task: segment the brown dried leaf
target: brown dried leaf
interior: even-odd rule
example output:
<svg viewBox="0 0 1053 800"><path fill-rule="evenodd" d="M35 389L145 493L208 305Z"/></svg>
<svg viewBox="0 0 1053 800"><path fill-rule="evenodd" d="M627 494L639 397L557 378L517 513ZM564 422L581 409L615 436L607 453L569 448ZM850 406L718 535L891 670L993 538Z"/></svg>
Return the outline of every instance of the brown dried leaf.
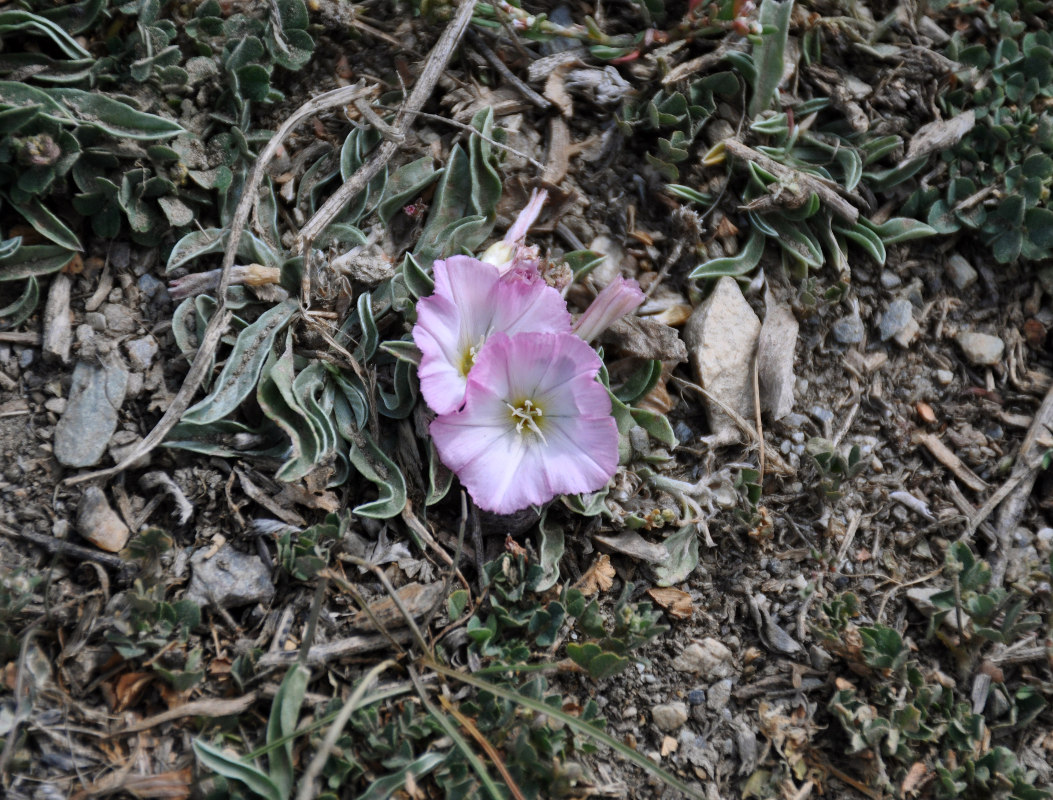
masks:
<svg viewBox="0 0 1053 800"><path fill-rule="evenodd" d="M114 711L121 712L135 705L147 687L157 675L151 672L128 672L119 676L115 682L113 690L116 704Z"/></svg>
<svg viewBox="0 0 1053 800"><path fill-rule="evenodd" d="M918 761L913 764L904 779L901 785L900 794L905 797L918 793L919 789L932 778L934 774L929 769L923 762Z"/></svg>
<svg viewBox="0 0 1053 800"><path fill-rule="evenodd" d="M586 597L597 593L607 591L612 587L615 571L607 554L600 554L580 580L577 587Z"/></svg>
<svg viewBox="0 0 1053 800"><path fill-rule="evenodd" d="M445 589L442 581L430 584L410 583L397 590L398 599L413 618L418 618L429 612L440 600ZM350 621L353 627L364 630L375 630L377 623L384 628L401 626L407 623L392 597L386 597L369 604L369 613L360 610Z"/></svg>
<svg viewBox="0 0 1053 800"><path fill-rule="evenodd" d="M664 610L672 617L678 619L688 619L692 617L694 610L690 595L686 592L675 588L664 587L647 589L647 594Z"/></svg>

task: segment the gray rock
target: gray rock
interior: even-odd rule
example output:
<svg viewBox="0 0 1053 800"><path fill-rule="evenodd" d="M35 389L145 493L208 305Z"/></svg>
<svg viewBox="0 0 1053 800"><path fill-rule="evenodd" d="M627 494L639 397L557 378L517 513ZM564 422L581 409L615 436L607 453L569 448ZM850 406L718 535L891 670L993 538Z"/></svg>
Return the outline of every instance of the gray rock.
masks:
<svg viewBox="0 0 1053 800"><path fill-rule="evenodd" d="M857 311L849 316L843 317L833 324L832 329L833 336L839 343L849 345L858 343L862 341L865 333L864 324Z"/></svg>
<svg viewBox="0 0 1053 800"><path fill-rule="evenodd" d="M724 277L718 281L712 293L692 314L685 326L683 335L695 375L700 385L716 398L748 420L754 417L751 365L761 329L761 323L743 296L734 278ZM732 444L741 440L741 432L736 422L721 409L720 405L706 398L704 403L712 432L710 445Z"/></svg>
<svg viewBox="0 0 1053 800"><path fill-rule="evenodd" d="M120 303L105 303L101 310L106 321L107 331L118 334L127 334L134 333L138 328L138 321L134 314L125 306Z"/></svg>
<svg viewBox="0 0 1053 800"><path fill-rule="evenodd" d="M707 695L707 706L712 711L719 712L724 710L730 701L732 690L732 681L729 679L724 679L711 686Z"/></svg>
<svg viewBox="0 0 1053 800"><path fill-rule="evenodd" d="M107 324L105 315L97 311L91 311L84 314L85 323L89 325L94 331L101 332L106 330Z"/></svg>
<svg viewBox="0 0 1053 800"><path fill-rule="evenodd" d="M882 316L879 326L879 333L881 341L887 341L906 328L913 319L911 302L904 298L897 298L891 302L887 310Z"/></svg>
<svg viewBox="0 0 1053 800"><path fill-rule="evenodd" d="M103 491L98 486L89 486L85 491L78 506L77 517L77 527L80 535L99 548L108 552L118 552L125 546L130 535L130 530L110 506Z"/></svg>
<svg viewBox="0 0 1053 800"><path fill-rule="evenodd" d="M935 371L935 377L938 383L944 386L948 385L954 381L954 373L948 370L940 369Z"/></svg>
<svg viewBox="0 0 1053 800"><path fill-rule="evenodd" d="M964 290L977 281L978 277L978 273L966 259L958 254L953 254L948 260L946 266L946 272L949 279L955 286L959 290Z"/></svg>
<svg viewBox="0 0 1053 800"><path fill-rule="evenodd" d="M833 660L832 656L824 649L814 644L808 648L809 660L813 668L824 672L828 670Z"/></svg>
<svg viewBox="0 0 1053 800"><path fill-rule="evenodd" d="M209 558L207 549L198 550L191 558L192 576L186 597L202 606L212 604L227 608L258 602L267 602L273 598L275 589L266 566L258 556L244 554L226 544Z"/></svg>
<svg viewBox="0 0 1053 800"><path fill-rule="evenodd" d="M152 336L146 336L125 342L125 347L133 367L139 371L145 371L150 368L159 350L158 345Z"/></svg>
<svg viewBox="0 0 1053 800"><path fill-rule="evenodd" d="M44 405L45 409L61 416L65 412L67 405L67 400L64 398L58 397L54 397L47 400Z"/></svg>
<svg viewBox="0 0 1053 800"><path fill-rule="evenodd" d="M154 298L160 292L166 288L164 283L151 274L147 273L142 275L137 281L137 285L140 291L148 298Z"/></svg>
<svg viewBox="0 0 1053 800"><path fill-rule="evenodd" d="M967 359L974 364L983 366L997 364L1002 358L1005 348L1004 342L1000 338L987 334L971 332L960 332L955 338Z"/></svg>
<svg viewBox="0 0 1053 800"><path fill-rule="evenodd" d="M652 722L662 731L668 733L678 730L689 718L689 711L686 703L679 701L657 705L652 710Z"/></svg>
<svg viewBox="0 0 1053 800"><path fill-rule="evenodd" d="M680 672L698 675L709 681L713 681L728 677L734 674L733 662L734 658L732 652L723 644L715 639L707 637L700 642L696 642L688 646L673 660L673 667Z"/></svg>
<svg viewBox="0 0 1053 800"><path fill-rule="evenodd" d="M69 467L87 467L97 464L105 452L110 438L116 429L119 410L124 400L128 381L128 371L116 364L103 365L78 362L74 369L67 408L55 428L53 451L58 462Z"/></svg>

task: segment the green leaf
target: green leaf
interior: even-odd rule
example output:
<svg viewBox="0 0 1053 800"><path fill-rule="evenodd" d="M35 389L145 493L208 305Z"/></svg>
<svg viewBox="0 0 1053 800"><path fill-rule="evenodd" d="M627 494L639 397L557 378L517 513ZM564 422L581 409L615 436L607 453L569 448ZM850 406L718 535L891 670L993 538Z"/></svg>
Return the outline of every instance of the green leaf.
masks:
<svg viewBox="0 0 1053 800"><path fill-rule="evenodd" d="M885 264L886 254L885 247L877 233L862 223L858 222L850 226L843 226L833 223L833 229L855 242L861 247L880 265Z"/></svg>
<svg viewBox="0 0 1053 800"><path fill-rule="evenodd" d="M753 95L750 102L748 114L752 118L756 118L761 111L770 108L784 70L784 61L790 21L794 4L792 0L762 0L759 15L759 22L766 28L774 28L773 32L764 35L759 46L754 46L754 60L756 64L756 76Z"/></svg>
<svg viewBox="0 0 1053 800"><path fill-rule="evenodd" d="M664 414L640 408L631 408L630 413L632 418L635 423L646 430L656 440L672 448L677 446L677 440L668 419Z"/></svg>
<svg viewBox="0 0 1053 800"><path fill-rule="evenodd" d="M863 223L877 234L885 246L934 235L938 233L934 228L918 220L905 217L893 217L879 225L864 219Z"/></svg>
<svg viewBox="0 0 1053 800"><path fill-rule="evenodd" d="M10 195L5 192L3 197L10 203L17 208L19 212L34 229L41 235L67 250L84 251L76 234L72 231L41 202L39 197L35 197L25 203L15 204L11 199Z"/></svg>
<svg viewBox="0 0 1053 800"><path fill-rule="evenodd" d="M256 321L240 332L213 391L205 398L186 411L181 419L186 423L203 424L217 421L224 418L236 409L255 389L265 362L277 336L291 320L298 308L298 300L291 298L260 315Z"/></svg>
<svg viewBox="0 0 1053 800"><path fill-rule="evenodd" d="M434 444L433 440L429 437L428 442L428 490L425 500L425 506L431 506L443 499L451 489L454 477L453 472L442 463Z"/></svg>
<svg viewBox="0 0 1053 800"><path fill-rule="evenodd" d="M653 359L645 363L643 367L635 371L626 382L613 393L622 401L628 405L644 397L657 383L661 375L663 366L661 360Z"/></svg>
<svg viewBox="0 0 1053 800"><path fill-rule="evenodd" d="M364 450L355 442L351 442L349 457L353 465L363 477L376 484L379 495L377 500L359 505L351 510L356 515L378 519L388 519L399 515L405 506L407 498L405 479L396 464L381 450L370 436L363 431L360 435Z"/></svg>
<svg viewBox="0 0 1053 800"><path fill-rule="evenodd" d="M17 31L25 30L34 31L46 35L69 59L92 59L92 54L86 50L65 30L57 24L48 19L25 11L13 10L0 12L0 34L6 34Z"/></svg>
<svg viewBox="0 0 1053 800"><path fill-rule="evenodd" d="M565 542L563 527L558 524L550 524L547 518L549 509L545 509L539 522L538 543L539 562L542 569L536 579L528 588L535 592L542 592L546 591L557 583L560 577L559 562L564 554Z"/></svg>
<svg viewBox="0 0 1053 800"><path fill-rule="evenodd" d="M283 794L276 783L266 774L235 756L224 752L196 738L193 742L194 752L198 759L205 767L226 778L242 783L256 796L265 800L287 800L287 795Z"/></svg>
<svg viewBox="0 0 1053 800"><path fill-rule="evenodd" d="M777 233L775 239L779 246L790 256L810 268L819 268L824 262L824 258L820 244L808 225L804 223L795 224L777 214L767 215L766 220Z"/></svg>
<svg viewBox="0 0 1053 800"><path fill-rule="evenodd" d="M80 124L96 127L115 137L142 140L166 139L187 132L180 125L164 118L134 109L124 103L105 95L71 88L53 88L47 93L62 105L71 118ZM6 83L0 83L0 94L5 92Z"/></svg>
<svg viewBox="0 0 1053 800"><path fill-rule="evenodd" d="M418 779L428 774L447 759L446 753L426 752L415 760L403 766L394 773L375 780L356 800L386 800L390 798L405 795L405 792L400 791L410 778Z"/></svg>
<svg viewBox="0 0 1053 800"><path fill-rule="evenodd" d="M679 184L667 184L666 189L675 196L701 205L708 206L713 202L712 196L700 192L690 187Z"/></svg>
<svg viewBox="0 0 1053 800"><path fill-rule="evenodd" d="M402 165L393 172L387 183L384 200L378 206L378 215L385 224L389 223L394 216L410 203L418 199L425 189L442 175L445 170L436 170L431 157L424 157L415 161Z"/></svg>
<svg viewBox="0 0 1053 800"><path fill-rule="evenodd" d="M669 586L686 581L698 564L698 535L694 525L685 525L664 540L663 545L669 554L668 560L662 564L653 568L659 580L658 586Z"/></svg>
<svg viewBox="0 0 1053 800"><path fill-rule="evenodd" d="M18 298L6 306L0 309L0 330L9 330L22 324L35 310L39 302L40 295L38 282L35 276L31 276L27 279L24 289Z"/></svg>
<svg viewBox="0 0 1053 800"><path fill-rule="evenodd" d="M289 737L295 733L302 704L310 678L310 671L300 663L289 669L273 700L267 726L267 742L271 743L281 738ZM294 769L293 743L290 738L279 748L271 752L269 759L269 770L270 776L284 800L290 796L295 776Z"/></svg>
<svg viewBox="0 0 1053 800"><path fill-rule="evenodd" d="M765 243L765 236L759 231L753 228L745 246L738 254L732 257L713 259L698 266L687 277L691 279L711 279L726 276L736 277L749 273L759 264Z"/></svg>
<svg viewBox="0 0 1053 800"><path fill-rule="evenodd" d="M34 245L19 247L14 254L0 258L0 282L17 280L54 273L66 266L75 256L75 252L52 245Z"/></svg>

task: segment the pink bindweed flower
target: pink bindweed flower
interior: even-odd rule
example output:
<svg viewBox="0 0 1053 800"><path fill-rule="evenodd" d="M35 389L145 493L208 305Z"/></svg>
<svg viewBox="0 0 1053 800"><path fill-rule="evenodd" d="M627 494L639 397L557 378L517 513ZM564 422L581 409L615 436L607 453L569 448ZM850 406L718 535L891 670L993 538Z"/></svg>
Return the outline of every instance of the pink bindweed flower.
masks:
<svg viewBox="0 0 1053 800"><path fill-rule="evenodd" d="M496 266L465 256L456 256L434 263L435 292L422 300L417 304L418 320L413 330L413 338L422 355L418 373L424 399L437 414L451 413L463 405L468 376L485 342L495 333L545 332L566 333L570 331L571 318L561 294L539 280L522 279L512 274L502 278Z"/></svg>
<svg viewBox="0 0 1053 800"><path fill-rule="evenodd" d="M547 191L534 189L528 202L502 240L490 246L484 253L481 260L495 265L502 275L515 268L524 265L532 265L536 269L539 258L537 247L525 245L525 239L530 227L534 224L547 198Z"/></svg>
<svg viewBox="0 0 1053 800"><path fill-rule="evenodd" d="M468 378L464 407L460 412L439 415L429 427L442 462L456 474L481 509L505 515L547 501L560 494L596 491L604 486L616 470L618 459L618 432L607 390L595 379L602 363L593 349L573 334L529 333L510 336L496 332L481 351Z"/></svg>
<svg viewBox="0 0 1053 800"><path fill-rule="evenodd" d="M617 277L602 290L574 324L573 332L586 342L591 342L618 319L634 310L644 302L645 296L636 280Z"/></svg>

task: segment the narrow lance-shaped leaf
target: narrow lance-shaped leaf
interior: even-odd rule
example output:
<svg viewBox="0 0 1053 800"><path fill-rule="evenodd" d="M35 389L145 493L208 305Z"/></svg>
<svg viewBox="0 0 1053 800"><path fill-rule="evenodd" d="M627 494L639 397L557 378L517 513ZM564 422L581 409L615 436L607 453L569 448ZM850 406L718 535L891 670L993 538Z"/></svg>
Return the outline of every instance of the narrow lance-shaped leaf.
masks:
<svg viewBox="0 0 1053 800"><path fill-rule="evenodd" d="M262 314L258 319L241 332L211 394L186 412L182 417L182 421L200 424L216 421L225 417L237 408L255 389L262 369L276 337L292 318L298 306L297 300L290 299Z"/></svg>
<svg viewBox="0 0 1053 800"><path fill-rule="evenodd" d="M714 259L699 265L687 276L692 279L715 278L726 276L737 277L748 273L758 266L764 248L765 238L761 231L752 230L745 246L736 256Z"/></svg>
<svg viewBox="0 0 1053 800"><path fill-rule="evenodd" d="M254 766L222 751L199 739L193 741L193 747L198 760L209 769L226 778L242 783L256 796L265 800L286 800L286 797L272 779Z"/></svg>
<svg viewBox="0 0 1053 800"><path fill-rule="evenodd" d="M757 71L753 94L749 107L749 117L756 117L760 112L769 108L784 71L784 60L789 29L789 24L793 8L793 0L762 0L758 21L766 28L774 28L773 32L765 34L755 56Z"/></svg>

